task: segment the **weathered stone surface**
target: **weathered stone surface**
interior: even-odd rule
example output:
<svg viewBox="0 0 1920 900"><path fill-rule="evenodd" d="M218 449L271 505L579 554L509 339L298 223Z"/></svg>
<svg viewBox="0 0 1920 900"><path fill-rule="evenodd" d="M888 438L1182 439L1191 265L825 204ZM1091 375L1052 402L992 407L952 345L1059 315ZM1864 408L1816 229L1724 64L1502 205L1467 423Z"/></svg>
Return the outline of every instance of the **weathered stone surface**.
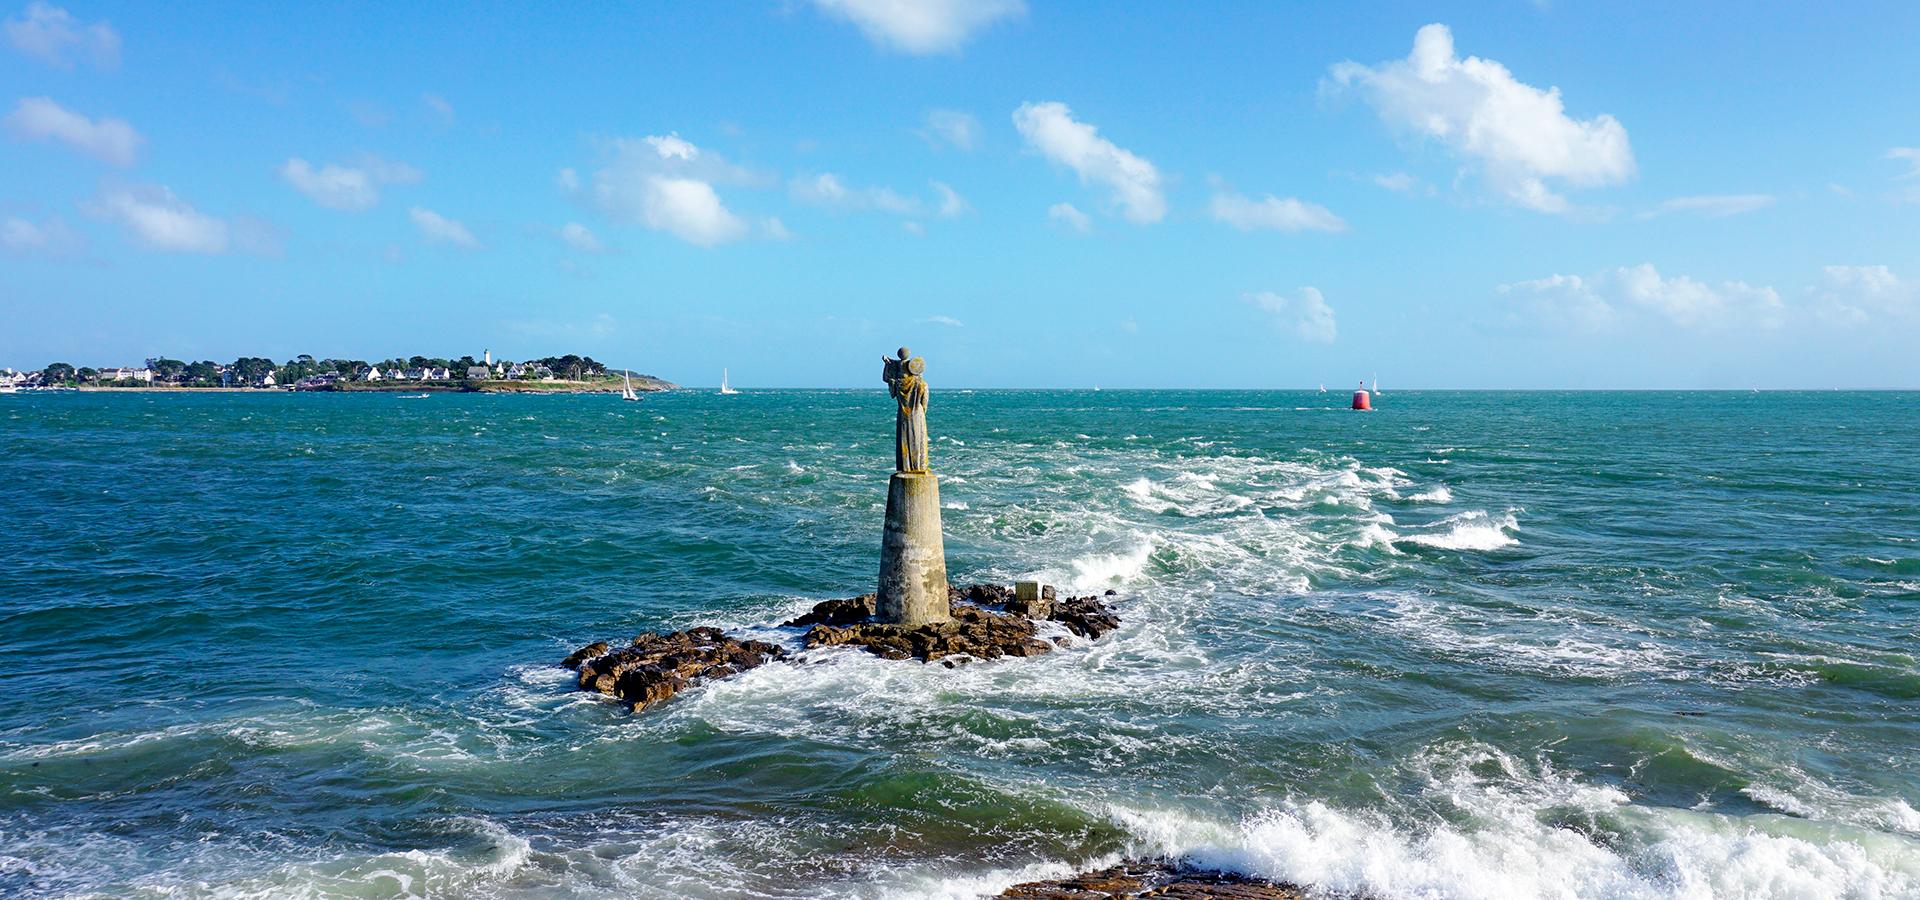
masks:
<svg viewBox="0 0 1920 900"><path fill-rule="evenodd" d="M784 627L807 627L818 624L841 626L864 622L875 616L877 594L868 594L853 598L830 600L817 604L807 613L783 623Z"/></svg>
<svg viewBox="0 0 1920 900"><path fill-rule="evenodd" d="M1037 636L1036 621L1057 620L1081 637L1096 638L1117 627L1120 621L1100 598L1090 596L1056 601L1049 595L1028 604L1014 600L1012 591L1004 586L977 584L964 589L952 588L948 593L950 620L914 627L877 621L872 595L817 604L812 611L785 624L796 627L810 627L804 639L807 647L855 645L884 658L930 661L959 656L995 659L1007 656L1031 656L1051 651L1053 645Z"/></svg>
<svg viewBox="0 0 1920 900"><path fill-rule="evenodd" d="M891 475L882 536L881 564L878 577L877 616L885 622L914 627L947 621L949 611L945 601L950 590L945 563L937 476L924 472L901 472Z"/></svg>
<svg viewBox="0 0 1920 900"><path fill-rule="evenodd" d="M1136 898L1168 898L1172 900L1303 900L1309 895L1302 889L1291 885L1229 873L1202 871L1183 867L1171 861L1146 861L1127 863L1096 872L1086 873L1065 879L1031 882L1013 886L999 896L1029 900L1132 900Z"/></svg>
<svg viewBox="0 0 1920 900"><path fill-rule="evenodd" d="M782 648L765 642L737 640L712 627L700 627L673 633L644 633L635 638L630 646L612 651L606 642L596 642L570 655L562 664L579 670L579 687L611 695L631 704L636 711L666 700L692 684L751 669L786 655Z"/></svg>

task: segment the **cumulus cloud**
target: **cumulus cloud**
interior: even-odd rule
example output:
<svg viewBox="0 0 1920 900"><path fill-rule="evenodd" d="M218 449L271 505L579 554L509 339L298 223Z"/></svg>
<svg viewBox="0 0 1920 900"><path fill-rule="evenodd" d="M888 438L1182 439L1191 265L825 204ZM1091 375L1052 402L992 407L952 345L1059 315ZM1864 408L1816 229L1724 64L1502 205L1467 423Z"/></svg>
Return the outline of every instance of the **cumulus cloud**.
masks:
<svg viewBox="0 0 1920 900"><path fill-rule="evenodd" d="M418 170L406 164L389 161L370 155L364 155L360 166L328 164L317 168L303 158L291 158L277 170L283 180L321 206L342 211L364 211L375 206L379 199L378 184L418 182L421 176Z"/></svg>
<svg viewBox="0 0 1920 900"><path fill-rule="evenodd" d="M442 124L451 124L455 118L455 110L451 103L444 97L438 94L429 92L423 94L421 98L423 104Z"/></svg>
<svg viewBox="0 0 1920 900"><path fill-rule="evenodd" d="M70 255L79 251L83 245L82 238L57 217L38 223L16 216L0 221L0 250L11 256L43 256L56 257Z"/></svg>
<svg viewBox="0 0 1920 900"><path fill-rule="evenodd" d="M1090 217L1069 203L1062 202L1052 205L1048 210L1049 220L1069 230L1082 234L1091 233L1093 226Z"/></svg>
<svg viewBox="0 0 1920 900"><path fill-rule="evenodd" d="M957 218L971 211L971 205L950 186L940 181L932 181L930 184L938 198L935 214L942 218Z"/></svg>
<svg viewBox="0 0 1920 900"><path fill-rule="evenodd" d="M976 117L966 112L944 109L935 109L927 112L924 118L924 125L919 134L937 146L944 145L963 151L970 151L978 147L980 126Z"/></svg>
<svg viewBox="0 0 1920 900"><path fill-rule="evenodd" d="M882 48L917 55L957 52L974 34L997 21L1023 14L1026 6L1022 0L814 0L814 5L823 12L856 25L869 40Z"/></svg>
<svg viewBox="0 0 1920 900"><path fill-rule="evenodd" d="M1152 163L1121 148L1101 137L1094 126L1075 120L1069 107L1061 102L1028 102L1013 113L1013 121L1030 148L1076 172L1083 184L1099 184L1109 191L1111 200L1128 220L1138 224L1157 222L1166 214L1166 203L1162 192L1161 175Z"/></svg>
<svg viewBox="0 0 1920 900"><path fill-rule="evenodd" d="M429 209L416 206L409 209L409 217L429 243L445 244L466 249L477 249L482 245L463 223L447 218Z"/></svg>
<svg viewBox="0 0 1920 900"><path fill-rule="evenodd" d="M67 109L46 97L22 98L6 122L8 129L17 136L25 139L58 141L100 161L123 167L132 165L144 140L126 120L115 118L91 119Z"/></svg>
<svg viewBox="0 0 1920 900"><path fill-rule="evenodd" d="M216 254L228 250L230 228L226 221L200 212L162 185L108 189L82 206L91 216L120 225L141 245L159 251Z"/></svg>
<svg viewBox="0 0 1920 900"><path fill-rule="evenodd" d="M317 169L305 160L297 157L288 160L278 171L283 180L321 206L337 210L358 211L372 208L378 202L378 193L368 173L363 170L329 164Z"/></svg>
<svg viewBox="0 0 1920 900"><path fill-rule="evenodd" d="M876 211L902 215L921 215L925 208L919 199L902 195L888 188L881 187L859 188L849 186L837 175L830 172L796 178L791 185L791 192L794 199L800 202L832 209L851 211Z"/></svg>
<svg viewBox="0 0 1920 900"><path fill-rule="evenodd" d="M1550 180L1574 187L1594 187L1623 182L1635 173L1635 164L1625 128L1609 114L1578 120L1567 115L1558 88L1539 89L1521 82L1501 63L1476 57L1458 58L1449 28L1434 23L1418 30L1410 56L1372 67L1346 61L1331 68L1332 84L1360 94L1390 127L1439 142L1478 167L1489 188L1512 203L1542 212L1566 212L1570 203L1546 184Z"/></svg>
<svg viewBox="0 0 1920 900"><path fill-rule="evenodd" d="M1819 315L1829 321L1847 325L1859 325L1868 322L1876 315L1908 317L1920 314L1920 285L1901 280L1887 265L1866 266L1834 265L1823 268L1824 282L1817 290Z"/></svg>
<svg viewBox="0 0 1920 900"><path fill-rule="evenodd" d="M666 232L690 243L709 247L746 237L750 229L746 221L727 207L713 185L717 183L742 183L754 180L752 174L674 134L610 141L614 162L595 173L590 189L591 201L616 221L639 224L653 230ZM570 191L579 187L579 176L569 169L562 171L561 185Z"/></svg>
<svg viewBox="0 0 1920 900"><path fill-rule="evenodd" d="M105 19L86 26L64 9L37 0L30 4L20 17L7 20L3 29L10 43L21 52L58 68L71 69L76 59L88 61L102 68L113 68L120 61L121 37Z"/></svg>
<svg viewBox="0 0 1920 900"><path fill-rule="evenodd" d="M1312 286L1301 287L1295 296L1290 297L1270 292L1263 292L1245 295L1245 300L1270 315L1277 326L1305 341L1320 343L1332 343L1337 336L1336 313L1326 302L1321 292Z"/></svg>
<svg viewBox="0 0 1920 900"><path fill-rule="evenodd" d="M604 246L588 227L578 222L569 222L560 229L558 233L562 240L570 246L579 251L591 253L598 253L604 250Z"/></svg>
<svg viewBox="0 0 1920 900"><path fill-rule="evenodd" d="M1269 229L1292 233L1309 230L1341 233L1349 227L1344 220L1324 207L1294 198L1277 198L1271 195L1257 201L1224 189L1214 193L1210 207L1213 218L1243 231Z"/></svg>
<svg viewBox="0 0 1920 900"><path fill-rule="evenodd" d="M1738 195L1710 195L1679 197L1665 201L1654 209L1642 214L1641 219L1676 213L1690 214L1708 218L1719 218L1738 215L1763 209L1774 205L1776 198L1770 195L1758 194Z"/></svg>
<svg viewBox="0 0 1920 900"><path fill-rule="evenodd" d="M1895 147L1887 151L1885 158L1891 160L1902 160L1908 164L1910 170L1899 177L1907 179L1920 179L1920 147Z"/></svg>
<svg viewBox="0 0 1920 900"><path fill-rule="evenodd" d="M1770 329L1784 325L1786 309L1778 293L1772 287L1757 287L1737 280L1711 285L1686 276L1663 277L1651 263L1617 269L1589 277L1563 275L1502 285L1498 291L1515 299L1520 309L1545 324L1584 330L1603 330L1624 324L1634 314L1646 314L1683 328L1702 330L1752 326Z"/></svg>

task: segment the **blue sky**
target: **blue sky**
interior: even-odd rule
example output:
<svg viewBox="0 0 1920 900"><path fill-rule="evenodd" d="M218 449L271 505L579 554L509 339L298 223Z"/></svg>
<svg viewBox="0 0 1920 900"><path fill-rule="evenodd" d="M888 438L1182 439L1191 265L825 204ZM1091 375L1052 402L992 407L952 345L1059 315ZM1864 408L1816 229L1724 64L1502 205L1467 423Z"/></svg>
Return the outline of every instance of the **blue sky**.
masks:
<svg viewBox="0 0 1920 900"><path fill-rule="evenodd" d="M1341 387L1377 372L1386 387L1920 387L1920 5L1696 5L1676 11L1566 2L1375 5L1360 9L1245 3L1118 6L1038 0L822 0L702 4L478 5L454 8L79 3L0 7L0 365L124 364L157 354L183 358L496 354L514 359L575 351L689 384L713 384L724 365L741 386L872 386L874 355L904 343L928 357L935 386Z"/></svg>

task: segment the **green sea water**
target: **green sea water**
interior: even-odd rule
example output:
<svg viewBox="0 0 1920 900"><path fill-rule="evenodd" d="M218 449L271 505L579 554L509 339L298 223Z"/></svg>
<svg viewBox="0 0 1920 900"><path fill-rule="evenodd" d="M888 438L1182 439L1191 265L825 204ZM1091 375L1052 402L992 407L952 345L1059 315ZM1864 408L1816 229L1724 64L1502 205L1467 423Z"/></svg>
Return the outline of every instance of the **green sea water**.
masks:
<svg viewBox="0 0 1920 900"><path fill-rule="evenodd" d="M778 623L818 600L872 590L891 449L891 402L879 391L670 392L628 404L606 396L13 394L0 406L0 896L973 897L1022 881L1153 853L1375 897L1920 897L1920 393L1388 393L1370 414L1344 411L1345 395L1300 392L958 391L936 387L929 416L954 580L1042 578L1076 591L1115 590L1122 629L1046 656L942 669L830 648L699 688L640 716L573 689L558 659L589 641L704 624L800 646Z"/></svg>

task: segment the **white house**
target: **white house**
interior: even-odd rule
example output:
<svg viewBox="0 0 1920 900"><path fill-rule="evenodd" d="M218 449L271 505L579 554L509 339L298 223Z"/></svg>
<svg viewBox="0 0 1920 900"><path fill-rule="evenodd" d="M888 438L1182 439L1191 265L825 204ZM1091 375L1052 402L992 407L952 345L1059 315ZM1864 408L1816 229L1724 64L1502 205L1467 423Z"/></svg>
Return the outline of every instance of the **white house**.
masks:
<svg viewBox="0 0 1920 900"><path fill-rule="evenodd" d="M131 380L151 384L153 373L149 368L135 369L124 367L101 369L98 376L100 381L109 383L125 380Z"/></svg>
<svg viewBox="0 0 1920 900"><path fill-rule="evenodd" d="M434 380L439 381L450 380L451 374L446 367L432 367L427 369L424 376L425 380Z"/></svg>
<svg viewBox="0 0 1920 900"><path fill-rule="evenodd" d="M267 388L275 387L277 383L273 372L269 370L260 381L260 387Z"/></svg>
<svg viewBox="0 0 1920 900"><path fill-rule="evenodd" d="M521 379L528 376L528 368L523 364L515 364L508 369L505 376L510 379Z"/></svg>
<svg viewBox="0 0 1920 900"><path fill-rule="evenodd" d="M404 376L405 380L426 380L426 370L423 368L410 368L405 371Z"/></svg>
<svg viewBox="0 0 1920 900"><path fill-rule="evenodd" d="M378 366L371 366L365 375L364 380L369 382L382 380L384 376Z"/></svg>

